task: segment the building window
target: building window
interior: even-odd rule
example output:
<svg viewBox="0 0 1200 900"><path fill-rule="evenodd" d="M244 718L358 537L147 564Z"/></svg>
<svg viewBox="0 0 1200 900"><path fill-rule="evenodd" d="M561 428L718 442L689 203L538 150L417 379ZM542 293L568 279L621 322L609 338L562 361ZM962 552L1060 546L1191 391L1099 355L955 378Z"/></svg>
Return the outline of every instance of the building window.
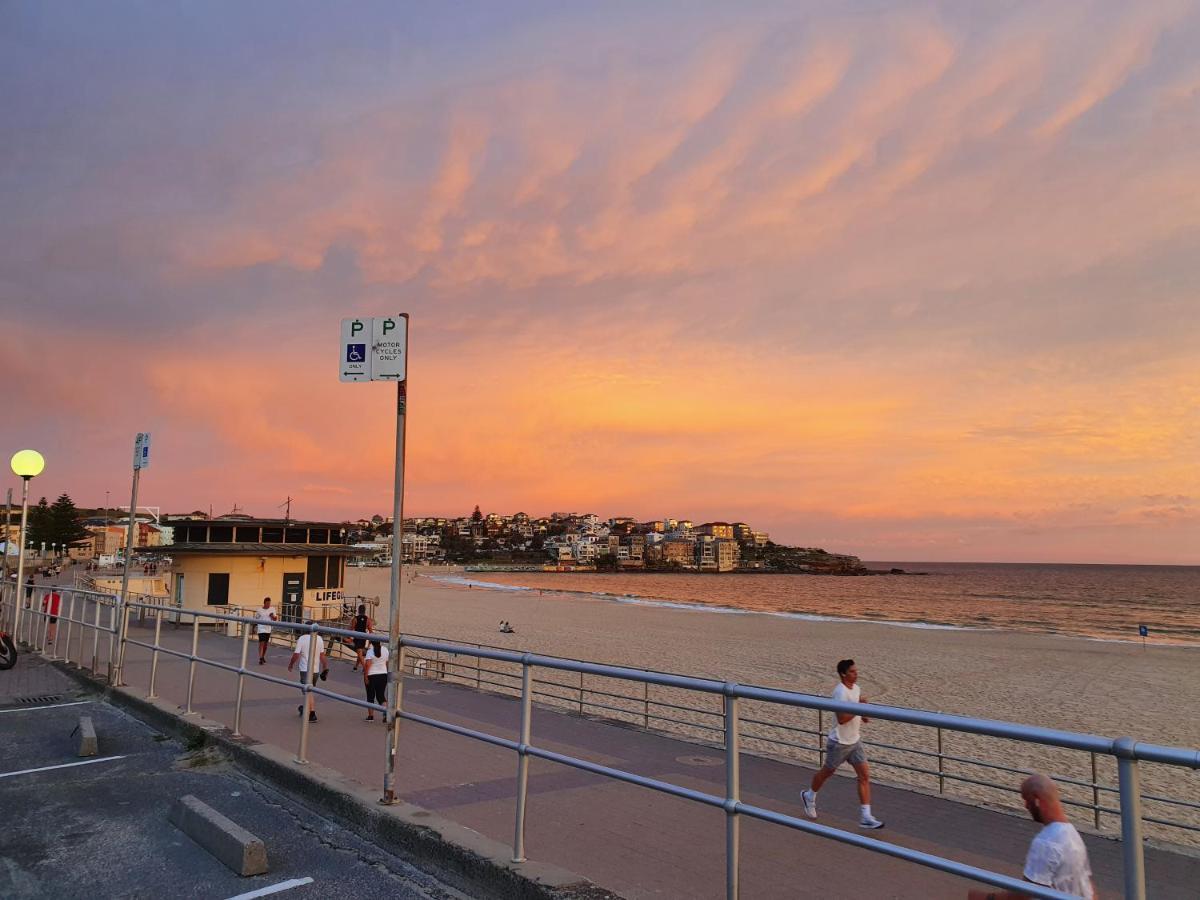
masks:
<svg viewBox="0 0 1200 900"><path fill-rule="evenodd" d="M209 542L218 543L228 543L233 541L233 528L230 526L211 526L209 529Z"/></svg>
<svg viewBox="0 0 1200 900"><path fill-rule="evenodd" d="M328 559L326 586L328 588L333 589L342 587L342 570L341 565L342 561L341 557L331 556Z"/></svg>
<svg viewBox="0 0 1200 900"><path fill-rule="evenodd" d="M235 541L241 543L255 543L259 542L259 528L255 527L237 526L235 532Z"/></svg>
<svg viewBox="0 0 1200 900"><path fill-rule="evenodd" d="M261 541L264 543L283 543L283 529L276 527L264 527L261 531Z"/></svg>
<svg viewBox="0 0 1200 900"><path fill-rule="evenodd" d="M209 573L207 601L207 605L227 605L229 601L229 585L230 577L229 573Z"/></svg>
<svg viewBox="0 0 1200 900"><path fill-rule="evenodd" d="M303 528L287 528L285 535L285 542L290 543L307 543L307 531Z"/></svg>
<svg viewBox="0 0 1200 900"><path fill-rule="evenodd" d="M326 565L324 557L316 556L308 557L306 584L308 588L326 588Z"/></svg>
<svg viewBox="0 0 1200 900"><path fill-rule="evenodd" d="M325 544L329 542L329 535L330 533L328 529L311 529L309 533L309 542L316 544Z"/></svg>

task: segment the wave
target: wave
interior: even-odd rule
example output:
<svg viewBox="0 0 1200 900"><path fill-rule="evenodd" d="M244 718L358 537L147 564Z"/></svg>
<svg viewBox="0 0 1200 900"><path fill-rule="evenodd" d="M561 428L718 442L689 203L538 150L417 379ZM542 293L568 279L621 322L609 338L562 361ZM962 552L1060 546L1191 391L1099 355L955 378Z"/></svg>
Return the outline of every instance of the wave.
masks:
<svg viewBox="0 0 1200 900"><path fill-rule="evenodd" d="M919 621L907 621L845 617L782 611L754 610L716 604L694 603L656 599L630 594L618 594L594 591L535 588L525 586L501 584L476 580L454 575L426 576L439 582L506 592L522 592L527 593L538 591L545 595L571 595L589 597L604 601L633 605L672 609L691 612L706 612L728 615L759 615L803 621L883 625L923 630L969 631L996 630L991 628Z"/></svg>

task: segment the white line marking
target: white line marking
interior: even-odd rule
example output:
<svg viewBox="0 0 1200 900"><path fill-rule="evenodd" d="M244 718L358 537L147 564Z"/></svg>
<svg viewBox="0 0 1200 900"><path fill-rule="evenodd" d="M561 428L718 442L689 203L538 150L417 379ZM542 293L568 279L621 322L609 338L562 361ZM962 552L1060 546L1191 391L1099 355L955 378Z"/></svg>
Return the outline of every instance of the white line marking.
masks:
<svg viewBox="0 0 1200 900"><path fill-rule="evenodd" d="M126 758L126 755L113 756L70 763L16 771L3 773L0 773L0 778L4 778L40 772L99 763Z"/></svg>
<svg viewBox="0 0 1200 900"><path fill-rule="evenodd" d="M305 878L293 879L246 893L240 894L227 899L230 900L251 900L251 898L256 898L265 896L308 884L313 882L313 877L303 877Z"/></svg>
<svg viewBox="0 0 1200 900"><path fill-rule="evenodd" d="M5 713L23 712L81 705L94 702L89 700L71 702L44 706L28 707L20 707L0 709L0 714Z"/></svg>

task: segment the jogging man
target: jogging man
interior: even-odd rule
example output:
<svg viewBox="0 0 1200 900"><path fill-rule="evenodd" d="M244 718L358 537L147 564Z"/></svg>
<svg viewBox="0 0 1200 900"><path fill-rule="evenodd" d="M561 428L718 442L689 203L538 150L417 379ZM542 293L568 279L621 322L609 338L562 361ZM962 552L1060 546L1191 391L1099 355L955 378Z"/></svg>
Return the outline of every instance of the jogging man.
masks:
<svg viewBox="0 0 1200 900"><path fill-rule="evenodd" d="M1022 799L1033 820L1045 826L1033 839L1027 855L1023 874L1026 881L1091 900L1095 897L1090 865L1086 849L1081 837L1065 813L1057 786L1050 777L1035 773L1024 780L1020 788ZM1021 900L1026 894L1012 892L975 890L968 893L969 900Z"/></svg>
<svg viewBox="0 0 1200 900"><path fill-rule="evenodd" d="M253 617L257 620L255 627L259 644L259 664L265 664L266 650L271 638L272 626L268 623L279 620L272 606L270 597L264 597L262 607L256 610Z"/></svg>
<svg viewBox="0 0 1200 900"><path fill-rule="evenodd" d="M884 827L884 822L875 818L871 813L869 770L866 756L860 735L860 724L870 719L857 715L837 713L835 724L828 736L824 766L813 776L810 789L801 794L805 813L810 818L817 819L816 794L842 763L849 762L856 773L860 808L859 827L865 829L878 829ZM857 684L858 670L852 658L838 661L836 669L841 682L832 691L832 700L851 703L868 703Z"/></svg>
<svg viewBox="0 0 1200 900"><path fill-rule="evenodd" d="M288 665L288 671L291 672L298 662L301 683L315 686L318 676L323 678L327 677L328 666L323 639L318 633L305 633L297 641L291 658ZM311 692L307 692L307 703L310 722L318 721L315 711L315 697ZM310 650L310 643L315 640L315 654L318 668L310 674L308 670ZM298 713L302 716L306 705L303 703L298 706ZM305 624L312 625L314 620L308 620Z"/></svg>

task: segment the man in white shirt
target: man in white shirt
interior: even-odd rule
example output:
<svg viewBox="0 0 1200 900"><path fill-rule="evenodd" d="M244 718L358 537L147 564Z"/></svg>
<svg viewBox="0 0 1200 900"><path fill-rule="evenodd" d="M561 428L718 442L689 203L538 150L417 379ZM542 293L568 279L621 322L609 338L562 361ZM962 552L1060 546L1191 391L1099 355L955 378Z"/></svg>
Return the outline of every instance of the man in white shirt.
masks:
<svg viewBox="0 0 1200 900"><path fill-rule="evenodd" d="M323 639L318 633L305 633L298 639L288 666L289 673L299 663L300 683L306 686L315 685L318 677L327 678L328 668ZM317 718L315 711L315 698L311 691L305 691L310 722L315 722ZM313 655L317 663L316 669L309 674L309 655ZM298 713L303 715L305 704L298 705ZM308 620L305 624L310 625L314 624L313 620ZM311 642L315 642L314 650Z"/></svg>
<svg viewBox="0 0 1200 900"><path fill-rule="evenodd" d="M817 819L816 794L842 763L849 762L857 774L860 805L860 829L878 829L884 827L884 822L874 817L871 811L869 769L860 733L860 724L870 720L866 717L838 712L835 724L829 733L824 765L813 777L810 788L801 794L805 814L810 818ZM854 660L845 659L838 662L837 671L840 681L832 693L832 699L850 703L868 703L857 684L858 672Z"/></svg>
<svg viewBox="0 0 1200 900"><path fill-rule="evenodd" d="M1026 881L1092 900L1095 896L1089 859L1081 837L1067 816L1054 781L1046 775L1034 774L1023 780L1020 790L1024 804L1034 821L1045 825L1032 841L1027 855L1023 874ZM1026 894L1005 891L995 892L976 890L969 893L970 900L1022 900Z"/></svg>
<svg viewBox="0 0 1200 900"><path fill-rule="evenodd" d="M259 645L259 665L265 664L266 650L271 638L272 628L269 623L277 620L277 616L272 606L270 597L264 597L262 607L256 610L253 617L257 620L255 627Z"/></svg>

